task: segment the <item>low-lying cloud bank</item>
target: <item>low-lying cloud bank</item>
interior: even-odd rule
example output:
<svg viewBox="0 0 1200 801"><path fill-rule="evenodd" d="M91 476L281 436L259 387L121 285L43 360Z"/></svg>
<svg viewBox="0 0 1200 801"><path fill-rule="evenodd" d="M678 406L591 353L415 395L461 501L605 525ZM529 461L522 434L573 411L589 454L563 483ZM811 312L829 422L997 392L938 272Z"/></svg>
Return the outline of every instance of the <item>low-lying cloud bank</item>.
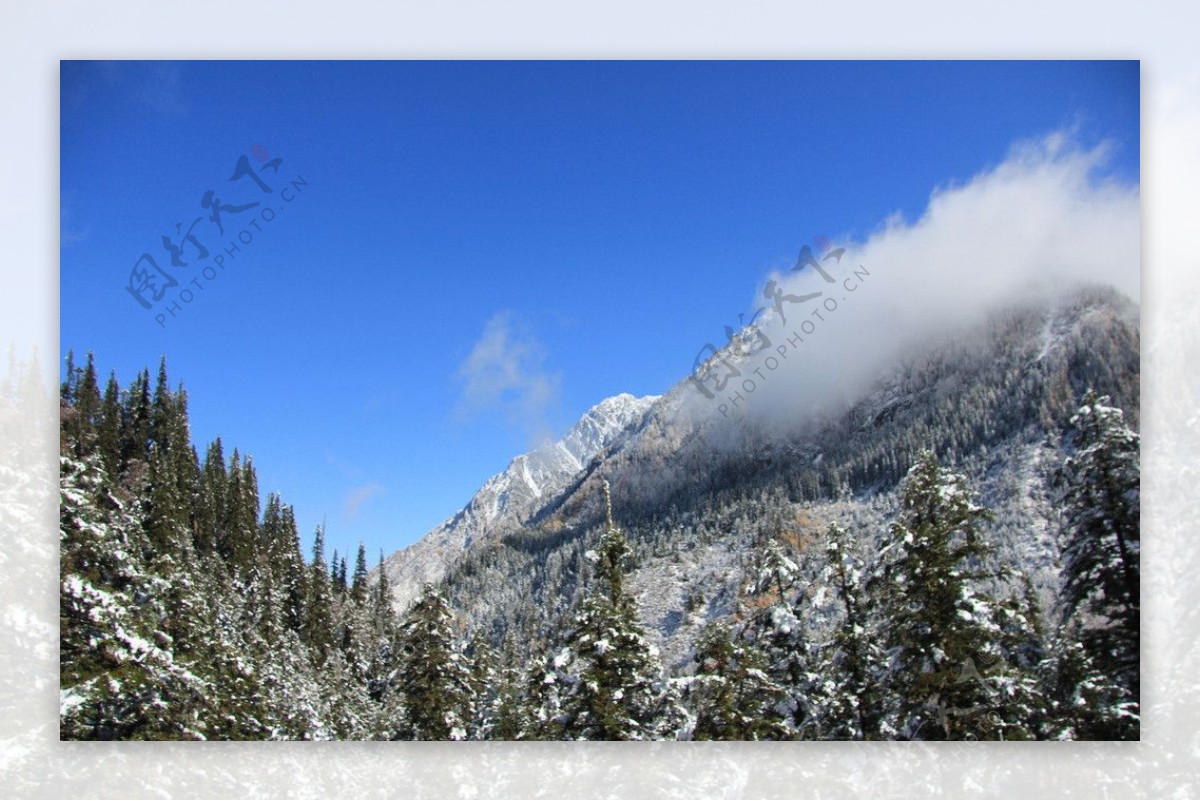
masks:
<svg viewBox="0 0 1200 801"><path fill-rule="evenodd" d="M770 307L758 317L762 333L772 345L747 358L740 371L714 399L694 398L719 416L744 415L761 421L788 424L855 400L913 344L981 320L990 310L1026 299L1051 297L1083 283L1110 284L1135 301L1140 301L1140 247L1139 186L1110 179L1105 174L1107 147L1081 149L1068 134L1059 133L1015 146L1006 160L963 184L936 188L921 218L908 222L894 216L863 242L813 243L812 253L821 270L812 267L768 276L753 305Z"/></svg>

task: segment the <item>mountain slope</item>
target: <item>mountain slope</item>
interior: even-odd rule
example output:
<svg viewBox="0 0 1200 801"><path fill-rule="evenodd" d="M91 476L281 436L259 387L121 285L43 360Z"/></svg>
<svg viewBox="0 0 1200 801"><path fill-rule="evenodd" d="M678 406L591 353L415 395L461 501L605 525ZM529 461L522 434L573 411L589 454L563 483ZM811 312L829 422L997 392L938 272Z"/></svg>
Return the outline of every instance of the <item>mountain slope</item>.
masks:
<svg viewBox="0 0 1200 801"><path fill-rule="evenodd" d="M464 508L409 547L393 554L384 561L384 568L398 610L407 609L417 597L424 583L440 581L448 569L479 541L515 529L543 504L558 495L598 455L640 424L659 396L634 397L624 393L606 399L587 411L563 438L515 458L504 471L489 478Z"/></svg>
<svg viewBox="0 0 1200 801"><path fill-rule="evenodd" d="M1028 575L1046 600L1054 596L1058 581L1048 472L1060 455L1059 432L1087 387L1111 396L1136 426L1139 406L1139 327L1137 306L1107 288L1085 288L1060 298L1013 304L970 327L921 344L896 363L859 400L816 418L797 408L791 429L745 414L727 417L698 410L696 390L684 380L651 407L635 433L617 442L555 496L543 495L541 508L522 526L471 550L446 575L447 590L470 627L535 645L556 628L579 598L592 572L584 554L600 534L602 476L613 485L614 513L635 552L630 586L639 591L642 621L663 650L666 664L682 668L700 624L736 613L749 572L767 540L783 540L799 556L822 539L826 524L837 519L867 550L894 510L894 488L923 447L968 476L998 515L989 532L1001 559Z"/></svg>

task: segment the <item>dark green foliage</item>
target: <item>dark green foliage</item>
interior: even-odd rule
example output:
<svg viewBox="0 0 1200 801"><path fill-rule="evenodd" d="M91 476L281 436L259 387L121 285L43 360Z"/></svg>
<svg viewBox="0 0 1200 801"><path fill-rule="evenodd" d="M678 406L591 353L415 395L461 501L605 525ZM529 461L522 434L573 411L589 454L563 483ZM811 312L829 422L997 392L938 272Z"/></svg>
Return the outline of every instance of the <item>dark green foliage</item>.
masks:
<svg viewBox="0 0 1200 801"><path fill-rule="evenodd" d="M1066 538L1063 557L1063 600L1065 616L1087 622L1083 634L1087 649L1100 666L1137 697L1140 618L1140 476L1138 435L1125 425L1121 410L1110 406L1110 399L1089 391L1073 419L1075 451L1064 465L1064 525Z"/></svg>
<svg viewBox="0 0 1200 801"><path fill-rule="evenodd" d="M221 439L218 437L208 446L201 473L193 518L195 522L194 533L198 552L205 556L217 553L219 542L224 540L225 510L229 481Z"/></svg>
<svg viewBox="0 0 1200 801"><path fill-rule="evenodd" d="M121 440L121 459L128 469L136 471L139 464L144 464L147 458L150 438L151 404L148 371L141 371L125 394L122 415L124 423Z"/></svg>
<svg viewBox="0 0 1200 801"><path fill-rule="evenodd" d="M386 639L390 637L394 616L390 589L384 565L384 558L381 550L377 572L377 582L372 593L371 606L371 617L374 630L377 636Z"/></svg>
<svg viewBox="0 0 1200 801"><path fill-rule="evenodd" d="M575 618L572 629L566 638L566 646L572 658L567 666L571 681L569 691L563 696L558 729L566 739L609 740L634 740L657 739L671 735L682 725L683 715L675 693L665 681L659 662L638 621L636 603L624 590L624 566L629 550L623 535L613 522L607 483L604 484L607 526L594 556L597 583Z"/></svg>
<svg viewBox="0 0 1200 801"><path fill-rule="evenodd" d="M397 728L396 735L403 739L442 740L465 740L475 716L472 671L469 661L456 647L452 630L452 617L445 600L431 585L427 585L422 596L402 623L400 636L401 668L397 683L404 705L405 718Z"/></svg>
<svg viewBox="0 0 1200 801"><path fill-rule="evenodd" d="M333 604L330 590L329 571L324 554L324 529L322 525L316 529L308 580L308 594L305 605L305 617L302 634L304 643L311 649L316 664L320 666L324 664L334 644Z"/></svg>
<svg viewBox="0 0 1200 801"><path fill-rule="evenodd" d="M696 722L692 735L693 740L767 740L788 738L788 732L776 709L787 695L784 689L767 674L767 657L752 644L736 639L727 625L714 622L705 627L696 644L697 673L688 680L684 701L696 714Z"/></svg>
<svg viewBox="0 0 1200 801"><path fill-rule="evenodd" d="M119 478L122 467L120 441L122 426L120 399L120 390L115 373L111 373L107 383L101 405L100 419L97 425L97 446L106 473L111 481Z"/></svg>
<svg viewBox="0 0 1200 801"><path fill-rule="evenodd" d="M903 365L903 389L869 420L857 406L841 430L816 430L806 442L769 442L755 455L716 454L711 469L684 451L678 462L611 464L622 488L622 532L595 502L569 498L518 532L482 541L398 625L383 564L370 576L361 544L349 574L348 553L326 561L322 526L309 561L302 554L293 510L272 494L261 511L254 462L214 440L201 463L190 441L186 392L171 387L162 361L153 388L144 370L122 391L113 375L101 394L92 357L81 369L69 355L62 398L62 737L70 738L176 739L355 738L488 739L1137 738L1138 558L1137 438L1106 399L1089 394L1074 421L1061 482L1064 549L1063 624L1049 642L1040 604L1055 593L1052 568L1015 562L1007 574L983 537L998 526L962 477L943 468L918 445L932 442L962 472L985 477L992 443L1011 436L1017 449L1046 438L1026 436L1077 398L1080 381L1103 371L1071 342L1042 359L1014 334L1027 320L995 322L988 334L1014 351L990 362L987 348L961 357L983 375L977 388L934 360ZM679 570L679 625L691 641L710 619L675 679L668 679L643 627L631 585L641 590L646 577L628 572L639 563ZM835 514L867 503L805 504L805 499L854 499L855 490L878 506L868 526L826 527ZM719 564L726 576L684 583L701 562L688 556L717 544L733 557ZM1105 390L1136 402L1135 364L1108 368ZM799 536L784 536L798 510L816 511ZM600 478L593 472L576 487L594 490ZM897 496L892 485L915 458ZM1112 341L1101 350L1113 354L1129 344ZM686 727L677 687L692 717ZM1013 576L1031 568L1037 583Z"/></svg>
<svg viewBox="0 0 1200 801"><path fill-rule="evenodd" d="M1098 666L1084 643L1084 637L1078 624L1065 625L1048 649L1047 658L1039 667L1051 701L1044 727L1049 739L1098 740L1135 740L1140 738L1140 710L1137 700L1131 697L1129 691Z"/></svg>
<svg viewBox="0 0 1200 801"><path fill-rule="evenodd" d="M832 639L824 649L823 662L819 670L823 679L819 692L822 709L822 736L834 739L879 739L883 702L880 682L886 668L884 655L879 645L875 614L865 593L865 565L844 529L832 523L827 531L825 580L841 608L841 618Z"/></svg>
<svg viewBox="0 0 1200 801"><path fill-rule="evenodd" d="M148 373L142 371L123 393L113 375L100 397L90 354L86 369L76 368L71 359L60 391L62 472L60 633L62 702L61 735L71 739L238 739L368 737L376 735L379 711L369 697L366 650L373 648L378 632L392 632L390 608L380 607L377 617L332 605L320 542L311 567L301 556L293 510L271 495L260 521L257 479L252 461L236 452L227 463L219 439L210 445L202 468L190 441L186 392L169 388L164 360L151 396ZM346 652L331 650L334 627L349 634ZM311 591L308 573L320 572L325 593Z"/></svg>
<svg viewBox="0 0 1200 801"><path fill-rule="evenodd" d="M1059 673L1056 682L1058 708L1065 713L1064 725L1078 737L1105 739L1138 737L1140 688L1140 482L1139 436L1125 424L1123 411L1111 405L1110 399L1089 390L1071 422L1068 445L1072 450L1061 470L1064 547L1062 592L1063 628L1060 637Z"/></svg>
<svg viewBox="0 0 1200 801"><path fill-rule="evenodd" d="M352 599L357 606L363 606L367 598L367 583L368 573L366 561L366 553L364 544L360 542L358 548L352 582L350 590Z"/></svg>
<svg viewBox="0 0 1200 801"><path fill-rule="evenodd" d="M535 728L531 713L534 699L526 699L522 694L522 679L526 676L523 667L517 661L512 640L508 638L495 658L495 665L492 673L493 679L489 689L490 702L484 709L491 727L486 732L487 738L495 740L518 740L531 734Z"/></svg>
<svg viewBox="0 0 1200 801"><path fill-rule="evenodd" d="M978 581L986 576L985 560L989 552L981 528L992 514L977 504L963 477L941 468L930 451L922 451L901 487L901 512L891 525L875 590L886 624L885 635L891 668L886 687L895 700L887 728L901 738L962 739L976 735L976 715L989 707L989 692L985 682L977 678L981 664L990 665L999 658L991 599L978 589Z"/></svg>

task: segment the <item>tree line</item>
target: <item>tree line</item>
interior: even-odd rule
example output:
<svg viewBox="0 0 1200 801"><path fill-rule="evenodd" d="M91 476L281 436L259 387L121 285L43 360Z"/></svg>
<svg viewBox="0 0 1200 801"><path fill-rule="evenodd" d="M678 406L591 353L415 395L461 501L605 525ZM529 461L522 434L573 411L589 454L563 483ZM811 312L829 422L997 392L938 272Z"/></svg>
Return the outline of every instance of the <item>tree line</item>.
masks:
<svg viewBox="0 0 1200 801"><path fill-rule="evenodd" d="M835 523L805 541L767 538L753 552L734 614L711 621L696 640L690 665L669 675L640 621L637 599L627 586L631 548L614 520L606 483L604 521L582 554L576 599L532 648L521 628L493 631L455 613L444 586L429 586L403 618L394 613L384 571L369 574L363 545L351 565L344 555L327 556L319 527L306 558L292 509L273 493L261 504L252 460L215 440L200 458L190 439L186 391L169 385L164 362L153 385L146 370L123 389L111 375L102 392L91 354L81 368L70 357L61 390L61 737L68 739L1128 739L1139 736L1138 440L1117 407L1089 392L1073 417L1057 485L1063 542L1061 591L1049 609L1030 583L997 558L987 539L990 516L965 479L922 451L899 485L899 511L882 531L849 530Z"/></svg>

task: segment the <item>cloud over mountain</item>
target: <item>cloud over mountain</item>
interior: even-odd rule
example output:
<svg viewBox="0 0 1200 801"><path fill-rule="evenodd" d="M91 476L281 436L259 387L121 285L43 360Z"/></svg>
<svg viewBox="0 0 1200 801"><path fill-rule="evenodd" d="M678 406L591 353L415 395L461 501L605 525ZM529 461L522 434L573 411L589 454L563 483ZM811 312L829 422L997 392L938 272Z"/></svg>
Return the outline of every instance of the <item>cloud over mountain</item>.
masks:
<svg viewBox="0 0 1200 801"><path fill-rule="evenodd" d="M1083 149L1068 133L1058 132L1037 140L1016 144L1003 162L961 183L937 187L920 217L909 222L894 214L863 242L835 241L832 246L846 249L839 259L811 250L828 279L812 266L768 277L764 292L755 297L754 307L767 307L758 320L768 346L747 357L716 399L696 398L711 410L720 408L790 425L809 412L831 411L853 401L913 343L952 334L980 320L991 310L1025 299L1050 298L1081 283L1110 284L1137 302L1140 297L1140 228L1139 187L1109 177L1105 170L1108 145Z"/></svg>

